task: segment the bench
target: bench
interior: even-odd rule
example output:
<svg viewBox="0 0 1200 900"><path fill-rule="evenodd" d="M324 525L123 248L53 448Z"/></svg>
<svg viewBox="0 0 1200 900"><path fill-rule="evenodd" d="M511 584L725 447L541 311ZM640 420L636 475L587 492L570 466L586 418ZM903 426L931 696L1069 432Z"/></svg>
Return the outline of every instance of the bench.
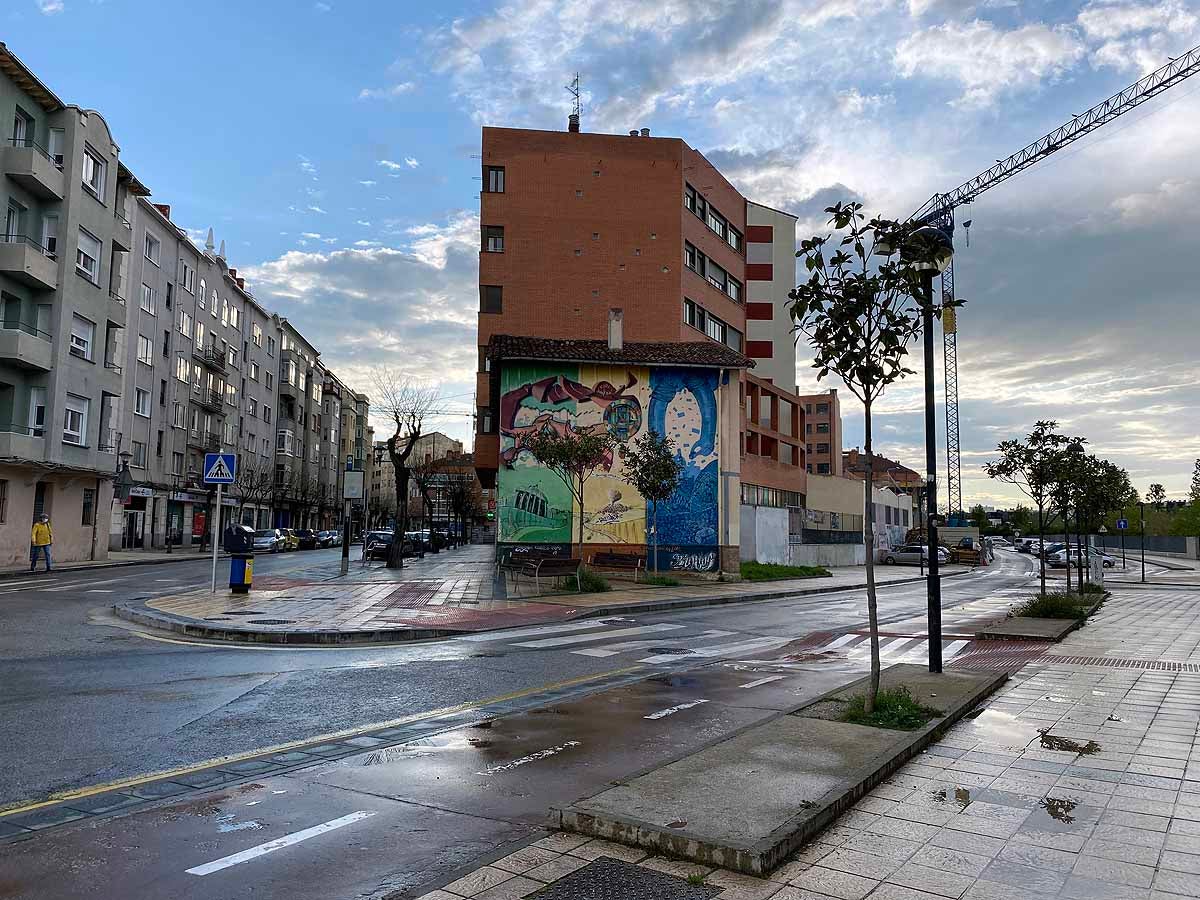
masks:
<svg viewBox="0 0 1200 900"><path fill-rule="evenodd" d="M582 592L581 580L582 560L578 558L544 557L535 563L528 563L532 566L536 592L540 594L540 577L557 578L564 577L569 578L573 577L576 581L578 591Z"/></svg>
<svg viewBox="0 0 1200 900"><path fill-rule="evenodd" d="M497 557L496 574L506 576L510 573L516 576L523 574L531 577L536 574L536 565L544 559L550 558L550 554L545 551L515 547Z"/></svg>
<svg viewBox="0 0 1200 900"><path fill-rule="evenodd" d="M646 560L644 556L635 553L613 552L597 552L592 555L589 565L593 568L614 571L629 571L633 572L635 584L637 581L639 572L644 572L646 568Z"/></svg>

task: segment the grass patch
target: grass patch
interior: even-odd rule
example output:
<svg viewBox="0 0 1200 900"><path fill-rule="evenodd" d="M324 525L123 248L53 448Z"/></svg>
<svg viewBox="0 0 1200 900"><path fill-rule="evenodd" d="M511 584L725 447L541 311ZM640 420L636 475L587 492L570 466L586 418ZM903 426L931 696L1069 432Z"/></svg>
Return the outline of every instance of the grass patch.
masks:
<svg viewBox="0 0 1200 900"><path fill-rule="evenodd" d="M689 885L696 886L704 886L706 883L706 876L698 873L692 873L687 876L686 880Z"/></svg>
<svg viewBox="0 0 1200 900"><path fill-rule="evenodd" d="M795 566L749 562L741 562L741 576L744 581L762 581L814 577L824 577L832 574L823 566Z"/></svg>
<svg viewBox="0 0 1200 900"><path fill-rule="evenodd" d="M677 579L673 577L664 575L649 574L643 579L643 583L656 586L667 587L679 586L681 582Z"/></svg>
<svg viewBox="0 0 1200 900"><path fill-rule="evenodd" d="M865 711L865 695L860 694L852 697L841 717L841 721L873 727L906 731L918 730L932 719L943 715L941 711L921 704L912 695L907 687L901 686L896 688L881 690L877 695L875 709L869 716Z"/></svg>
<svg viewBox="0 0 1200 900"><path fill-rule="evenodd" d="M1084 597L1074 593L1050 592L1033 598L1015 609L1013 615L1018 616L1057 619L1072 619L1081 620L1087 617L1087 609L1094 601L1094 596Z"/></svg>
<svg viewBox="0 0 1200 900"><path fill-rule="evenodd" d="M607 580L597 573L584 567L580 577L581 593L592 593L607 592L611 590L611 586Z"/></svg>

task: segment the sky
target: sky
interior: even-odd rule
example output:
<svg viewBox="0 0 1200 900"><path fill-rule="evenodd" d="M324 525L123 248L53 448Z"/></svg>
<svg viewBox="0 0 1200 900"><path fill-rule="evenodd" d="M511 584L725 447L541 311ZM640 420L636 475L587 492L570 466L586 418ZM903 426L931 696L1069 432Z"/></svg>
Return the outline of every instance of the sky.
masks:
<svg viewBox="0 0 1200 900"><path fill-rule="evenodd" d="M437 387L442 397L434 427L470 443L476 338L480 126L564 128L570 105L564 86L577 70L583 83L583 130L622 133L637 126L681 138L707 155L747 197L799 215L798 238L825 231L823 208L840 199L860 200L868 213L903 218L937 191L947 191L1200 42L1200 0L706 0L509 0L499 3L270 0L4 0L0 37L64 101L101 110L116 136L125 161L179 225L198 238L211 226L260 301L298 323L339 376L369 394L376 367L386 366ZM1006 506L1016 495L981 471L999 443L1049 418L1128 470L1138 490L1160 481L1172 497L1184 497L1200 447L1200 301L1196 270L1200 191L1200 79L1196 76L990 192L958 215L972 220L969 248L959 228L955 262L959 312L960 408L964 501ZM874 416L876 449L923 471L922 382L919 372L888 391ZM842 388L846 448L862 442L862 409ZM798 346L797 369L801 391L818 389L807 346Z"/></svg>

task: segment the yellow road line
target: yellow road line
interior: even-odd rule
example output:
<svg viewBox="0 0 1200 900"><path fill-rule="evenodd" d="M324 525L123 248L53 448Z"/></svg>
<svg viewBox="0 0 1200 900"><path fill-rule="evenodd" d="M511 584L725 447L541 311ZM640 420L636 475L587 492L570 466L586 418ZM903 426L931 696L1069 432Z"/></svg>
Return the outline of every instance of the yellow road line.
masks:
<svg viewBox="0 0 1200 900"><path fill-rule="evenodd" d="M636 665L628 667L543 685L485 699L469 702L357 728L347 729L318 736L216 758L184 767L141 775L129 778L53 794L45 800L0 808L0 818L30 811L74 799L79 799L114 790L133 787L166 778L171 778L265 755L300 749L306 746L340 740L370 732L457 713L496 703L518 699L540 693L574 686L602 679L631 673L642 670L643 666ZM273 773L267 773L262 777L271 777Z"/></svg>

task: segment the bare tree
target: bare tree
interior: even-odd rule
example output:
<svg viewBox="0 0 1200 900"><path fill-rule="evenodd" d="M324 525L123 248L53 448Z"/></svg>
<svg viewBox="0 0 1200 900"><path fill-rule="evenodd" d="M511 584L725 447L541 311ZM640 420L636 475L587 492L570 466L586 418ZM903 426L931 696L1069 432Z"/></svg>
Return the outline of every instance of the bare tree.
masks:
<svg viewBox="0 0 1200 900"><path fill-rule="evenodd" d="M239 502L239 521L242 520L244 509L247 505L259 507L271 501L275 494L275 475L273 461L247 453L243 455L239 462L234 486L238 494ZM258 528L257 513L254 526Z"/></svg>
<svg viewBox="0 0 1200 900"><path fill-rule="evenodd" d="M373 404L391 423L394 432L385 441L390 462L395 470L396 498L399 513L395 526L394 537L386 565L390 568L403 568L403 548L408 525L408 503L409 483L412 476L411 457L436 401L436 391L413 381L398 370L387 366L380 366L373 373Z"/></svg>
<svg viewBox="0 0 1200 900"><path fill-rule="evenodd" d="M459 524L459 538L461 543L469 543L469 530L471 521L482 512L482 502L477 481L474 477L463 475L456 477L452 477L447 487L447 500L450 510Z"/></svg>

